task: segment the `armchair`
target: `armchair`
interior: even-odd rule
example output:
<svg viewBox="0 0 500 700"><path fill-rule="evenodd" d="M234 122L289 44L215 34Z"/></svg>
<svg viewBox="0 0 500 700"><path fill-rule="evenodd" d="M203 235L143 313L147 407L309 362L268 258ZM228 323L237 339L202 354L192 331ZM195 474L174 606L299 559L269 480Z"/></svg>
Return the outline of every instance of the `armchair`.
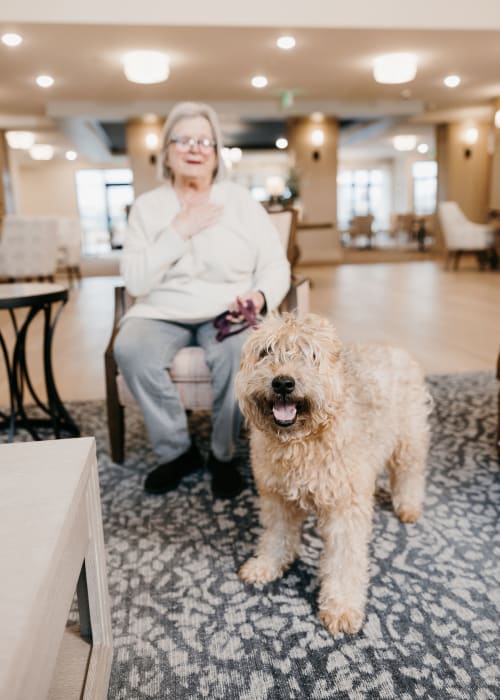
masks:
<svg viewBox="0 0 500 700"><path fill-rule="evenodd" d="M115 312L112 333L105 354L106 395L108 427L112 459L117 463L123 463L125 455L125 407L136 403L134 398L119 371L115 361L113 349L121 318L134 301L123 286L115 287ZM210 410L212 402L212 393L209 369L206 364L202 348L192 346L181 349L175 356L170 373L173 381L177 387L181 401L186 410ZM292 263L295 250L296 221L297 213L292 209L269 214L275 224L288 257L292 256ZM309 281L305 279L300 281L292 281L292 286L280 307L280 311L296 311L300 316L309 310Z"/></svg>
<svg viewBox="0 0 500 700"><path fill-rule="evenodd" d="M446 201L438 204L438 215L447 250L447 257L445 265L446 270L453 258L453 269L458 269L460 259L463 254L474 254L477 258L480 269L484 269L487 265L489 259L495 252L495 229L489 225L475 223L467 219L456 202Z"/></svg>

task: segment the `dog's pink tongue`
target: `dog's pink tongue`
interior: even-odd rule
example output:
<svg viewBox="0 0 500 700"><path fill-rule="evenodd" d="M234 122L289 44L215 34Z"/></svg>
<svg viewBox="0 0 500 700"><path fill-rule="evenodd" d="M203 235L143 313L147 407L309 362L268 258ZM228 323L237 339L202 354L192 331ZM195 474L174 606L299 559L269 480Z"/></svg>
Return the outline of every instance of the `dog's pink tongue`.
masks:
<svg viewBox="0 0 500 700"><path fill-rule="evenodd" d="M284 404L286 403L276 402L273 407L273 413L276 420L281 421L289 421L294 419L296 414L296 405L292 403Z"/></svg>

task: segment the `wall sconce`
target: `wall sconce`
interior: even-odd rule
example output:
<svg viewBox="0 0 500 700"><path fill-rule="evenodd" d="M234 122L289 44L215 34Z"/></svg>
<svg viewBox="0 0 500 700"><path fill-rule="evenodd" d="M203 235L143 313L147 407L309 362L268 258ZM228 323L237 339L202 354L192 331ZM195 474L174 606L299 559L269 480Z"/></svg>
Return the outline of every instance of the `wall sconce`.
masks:
<svg viewBox="0 0 500 700"><path fill-rule="evenodd" d="M500 109L496 111L494 117L494 123L496 128L500 128Z"/></svg>
<svg viewBox="0 0 500 700"><path fill-rule="evenodd" d="M151 151L149 158L150 165L156 165L157 159L156 153L153 151L157 151L159 144L159 135L155 132L147 132L145 139L145 144L148 151Z"/></svg>
<svg viewBox="0 0 500 700"><path fill-rule="evenodd" d="M319 160L320 156L320 151L318 150L324 143L325 135L323 129L319 128L315 128L311 133L311 143L315 149L312 154L313 160Z"/></svg>
<svg viewBox="0 0 500 700"><path fill-rule="evenodd" d="M468 147L477 143L478 138L479 134L478 129L474 127L471 127L466 130L464 134L463 140L467 146L464 150L464 158L470 158L472 154L472 150Z"/></svg>

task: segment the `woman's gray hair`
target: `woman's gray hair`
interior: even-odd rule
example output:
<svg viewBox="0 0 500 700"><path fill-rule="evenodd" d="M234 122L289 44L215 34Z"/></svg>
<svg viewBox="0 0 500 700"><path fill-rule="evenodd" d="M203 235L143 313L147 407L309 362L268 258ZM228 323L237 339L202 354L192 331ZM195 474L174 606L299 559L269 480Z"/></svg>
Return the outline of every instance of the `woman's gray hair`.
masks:
<svg viewBox="0 0 500 700"><path fill-rule="evenodd" d="M210 124L216 144L216 165L213 177L213 181L219 181L225 179L227 174L222 155L222 138L219 120L215 111L208 105L203 103L189 102L180 102L174 106L169 113L162 130L161 147L158 166L160 178L168 181L172 181L172 172L167 163L167 154L172 131L176 124L183 119L201 116L207 119Z"/></svg>

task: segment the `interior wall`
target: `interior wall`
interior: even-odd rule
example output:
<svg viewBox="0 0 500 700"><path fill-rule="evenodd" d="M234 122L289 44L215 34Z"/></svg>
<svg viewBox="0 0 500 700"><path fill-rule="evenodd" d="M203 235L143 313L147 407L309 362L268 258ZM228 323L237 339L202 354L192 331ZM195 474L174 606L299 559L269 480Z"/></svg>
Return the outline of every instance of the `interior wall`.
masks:
<svg viewBox="0 0 500 700"><path fill-rule="evenodd" d="M300 198L303 209L303 222L335 223L337 218L337 165L338 123L336 119L328 117L319 123L314 122L308 117L301 117L288 120L287 127L287 136L289 144L289 150L292 156L299 184ZM321 128L324 133L324 144L318 147L313 146L311 142L312 131L317 128ZM319 155L317 159L312 156L315 152Z"/></svg>
<svg viewBox="0 0 500 700"><path fill-rule="evenodd" d="M158 169L156 160L157 156L157 150L149 150L146 145L146 138L147 134L152 133L156 134L159 140L161 135L161 126L160 122L147 123L141 120L130 120L126 125L126 145L129 162L133 173L134 189L135 197L159 186L162 181L158 174Z"/></svg>
<svg viewBox="0 0 500 700"><path fill-rule="evenodd" d="M500 126L496 127L493 123L491 126L491 136L493 151L491 166L491 177L490 184L489 205L490 209L500 210ZM500 97L493 102L494 111L500 110Z"/></svg>
<svg viewBox="0 0 500 700"><path fill-rule="evenodd" d="M457 202L467 217L474 222L485 222L489 208L491 156L489 150L490 123L449 123L441 132L442 142L438 151L438 177L443 180L439 192L441 197L445 191L448 200ZM478 141L472 145L467 145L464 140L464 136L466 129L473 126L478 129ZM467 149L471 153L467 157Z"/></svg>
<svg viewBox="0 0 500 700"><path fill-rule="evenodd" d="M75 180L75 172L77 168L73 162L57 160L47 162L33 161L20 162L15 158L11 168L15 198L15 213L21 215L45 215L78 216ZM81 168L81 163L77 166Z"/></svg>
<svg viewBox="0 0 500 700"><path fill-rule="evenodd" d="M48 161L33 161L24 154L10 150L10 167L14 204L12 213L23 215L50 215L74 217L79 217L76 189L76 171L87 168L92 169L123 167L128 167L128 161L97 164L79 158L73 162L58 158Z"/></svg>

